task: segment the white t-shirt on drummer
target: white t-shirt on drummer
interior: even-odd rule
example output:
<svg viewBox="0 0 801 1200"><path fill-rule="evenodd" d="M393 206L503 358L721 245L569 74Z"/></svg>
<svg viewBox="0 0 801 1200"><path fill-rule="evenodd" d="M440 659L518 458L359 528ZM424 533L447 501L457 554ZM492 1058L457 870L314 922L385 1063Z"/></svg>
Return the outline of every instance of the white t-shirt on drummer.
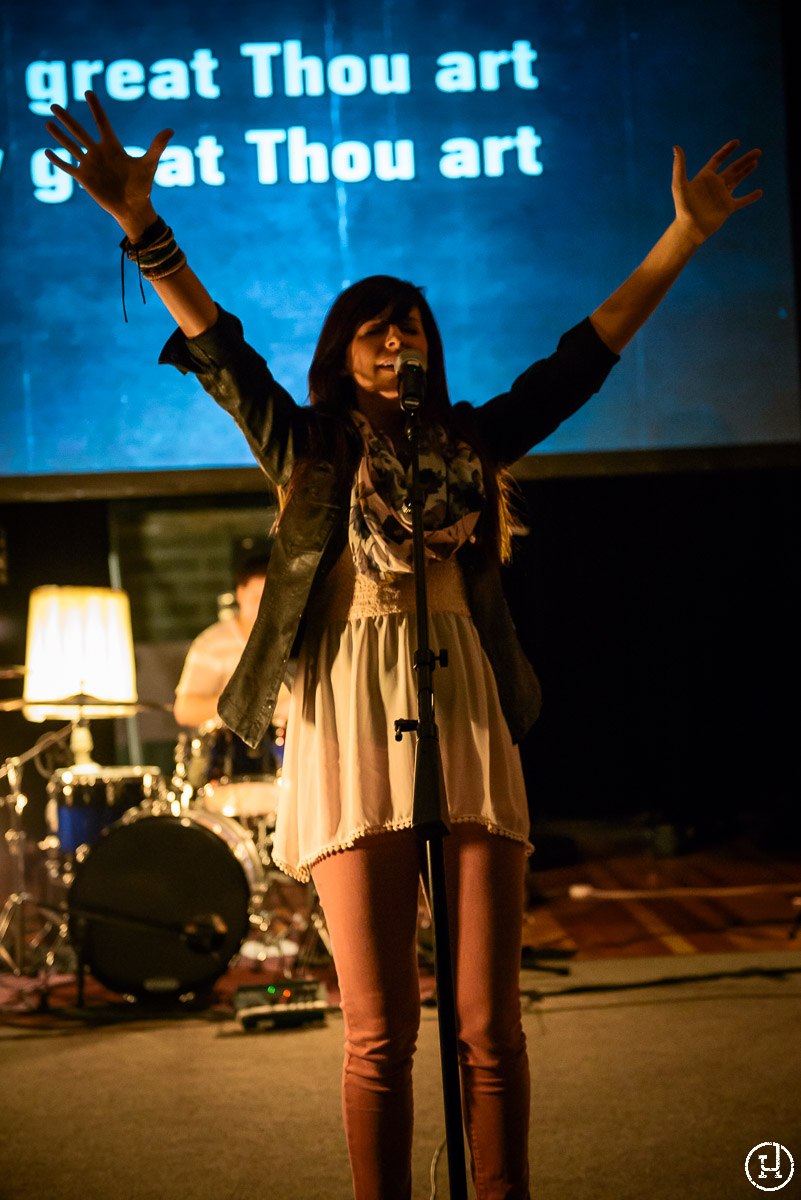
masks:
<svg viewBox="0 0 801 1200"><path fill-rule="evenodd" d="M247 640L235 618L217 622L200 633L191 644L176 691L176 695L191 695L219 696L236 668Z"/></svg>

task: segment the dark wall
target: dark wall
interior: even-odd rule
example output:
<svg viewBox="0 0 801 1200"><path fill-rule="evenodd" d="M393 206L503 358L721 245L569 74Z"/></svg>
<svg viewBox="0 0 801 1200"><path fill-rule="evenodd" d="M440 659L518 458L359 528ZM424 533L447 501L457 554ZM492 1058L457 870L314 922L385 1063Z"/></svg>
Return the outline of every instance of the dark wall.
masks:
<svg viewBox="0 0 801 1200"><path fill-rule="evenodd" d="M796 808L799 713L799 477L792 469L545 481L525 486L533 532L523 541L512 580L512 601L524 642L543 679L545 702L542 719L522 747L533 814L645 814L674 822L713 827L731 813Z"/></svg>

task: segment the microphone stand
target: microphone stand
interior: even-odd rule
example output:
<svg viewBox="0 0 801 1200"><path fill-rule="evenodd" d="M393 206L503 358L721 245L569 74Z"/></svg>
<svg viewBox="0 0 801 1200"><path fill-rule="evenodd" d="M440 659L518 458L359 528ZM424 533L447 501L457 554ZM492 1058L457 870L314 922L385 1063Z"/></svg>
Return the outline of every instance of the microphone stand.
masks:
<svg viewBox="0 0 801 1200"><path fill-rule="evenodd" d="M407 364L407 372L398 372L401 407L407 416L406 433L411 450L413 555L416 602L417 649L414 656L414 668L417 674L418 719L395 720L395 738L400 741L404 733L416 731L412 827L426 847L434 948L434 961L448 1165L451 1200L467 1200L463 1125L457 1043L455 1002L444 868L443 839L449 832L446 820L447 807L438 731L434 716L433 672L437 663L442 667L447 667L447 650L443 648L437 656L430 650L424 549L423 514L425 498L419 477L420 407L425 378L422 366L410 372L414 383L404 389L403 381L411 364Z"/></svg>

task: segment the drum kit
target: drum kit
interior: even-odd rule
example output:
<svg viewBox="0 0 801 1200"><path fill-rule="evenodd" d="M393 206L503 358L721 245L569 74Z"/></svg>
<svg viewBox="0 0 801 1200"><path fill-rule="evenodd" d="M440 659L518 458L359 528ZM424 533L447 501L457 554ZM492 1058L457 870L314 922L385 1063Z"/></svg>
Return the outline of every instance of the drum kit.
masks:
<svg viewBox="0 0 801 1200"><path fill-rule="evenodd" d="M18 975L42 972L45 1007L49 976L60 962L69 961L76 973L79 1007L83 1005L84 970L106 987L135 1000L193 998L220 977L234 961L247 962L254 972L268 963L288 979L306 973L310 964L330 960L330 941L313 885L296 884L273 865L271 850L280 787L284 729L272 728L258 751L252 751L227 728L212 723L178 739L171 778L153 766L100 766L91 762L58 768L48 774L47 836L37 844L44 857L47 899L35 897L26 885L26 838L22 817L26 802L21 786L23 765L74 734L76 723L42 737L30 751L0 766L0 778L8 778L8 792L0 801L11 813L5 837L16 865L13 891L0 914L0 963ZM5 710L19 702L0 703Z"/></svg>

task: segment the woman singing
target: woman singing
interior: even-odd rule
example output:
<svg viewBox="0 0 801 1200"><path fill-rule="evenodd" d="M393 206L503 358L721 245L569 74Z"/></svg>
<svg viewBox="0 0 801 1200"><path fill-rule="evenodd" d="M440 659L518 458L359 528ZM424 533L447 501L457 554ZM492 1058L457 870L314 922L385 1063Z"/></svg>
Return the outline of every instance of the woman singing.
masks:
<svg viewBox="0 0 801 1200"><path fill-rule="evenodd" d="M236 672L220 700L219 715L242 739L255 746L267 728L301 618L305 628L292 697L274 853L278 865L300 880L312 877L325 911L341 991L345 1025L343 1111L356 1200L408 1200L411 1194L412 1064L421 1007L416 962L416 923L422 847L412 827L413 739L394 740L394 720L416 712L414 594L407 448L394 363L399 351L412 348L427 364L427 396L421 413L428 597L433 652L447 646L450 665L436 674L436 707L451 832L444 844L464 1110L476 1194L482 1200L528 1198L529 1069L520 1012L519 981L528 813L517 744L536 719L541 699L535 674L520 649L500 584L500 564L508 557L510 521L504 471L597 392L620 354L700 246L735 211L756 201L759 190L735 199L733 191L758 164L758 149L724 165L738 145L729 141L690 181L680 147L673 152L674 219L640 266L607 300L559 341L558 348L481 407L450 402L438 327L422 292L410 283L379 274L353 284L336 299L325 321L309 372L309 406L297 406L243 337L240 321L217 306L197 278L150 199L155 170L172 131L159 133L143 158L128 157L94 94L85 96L98 130L92 135L58 105L46 128L75 161L47 154L115 218L125 234L124 245L178 324L160 359L193 374L241 428L260 467L282 496L282 509L259 614Z"/></svg>

